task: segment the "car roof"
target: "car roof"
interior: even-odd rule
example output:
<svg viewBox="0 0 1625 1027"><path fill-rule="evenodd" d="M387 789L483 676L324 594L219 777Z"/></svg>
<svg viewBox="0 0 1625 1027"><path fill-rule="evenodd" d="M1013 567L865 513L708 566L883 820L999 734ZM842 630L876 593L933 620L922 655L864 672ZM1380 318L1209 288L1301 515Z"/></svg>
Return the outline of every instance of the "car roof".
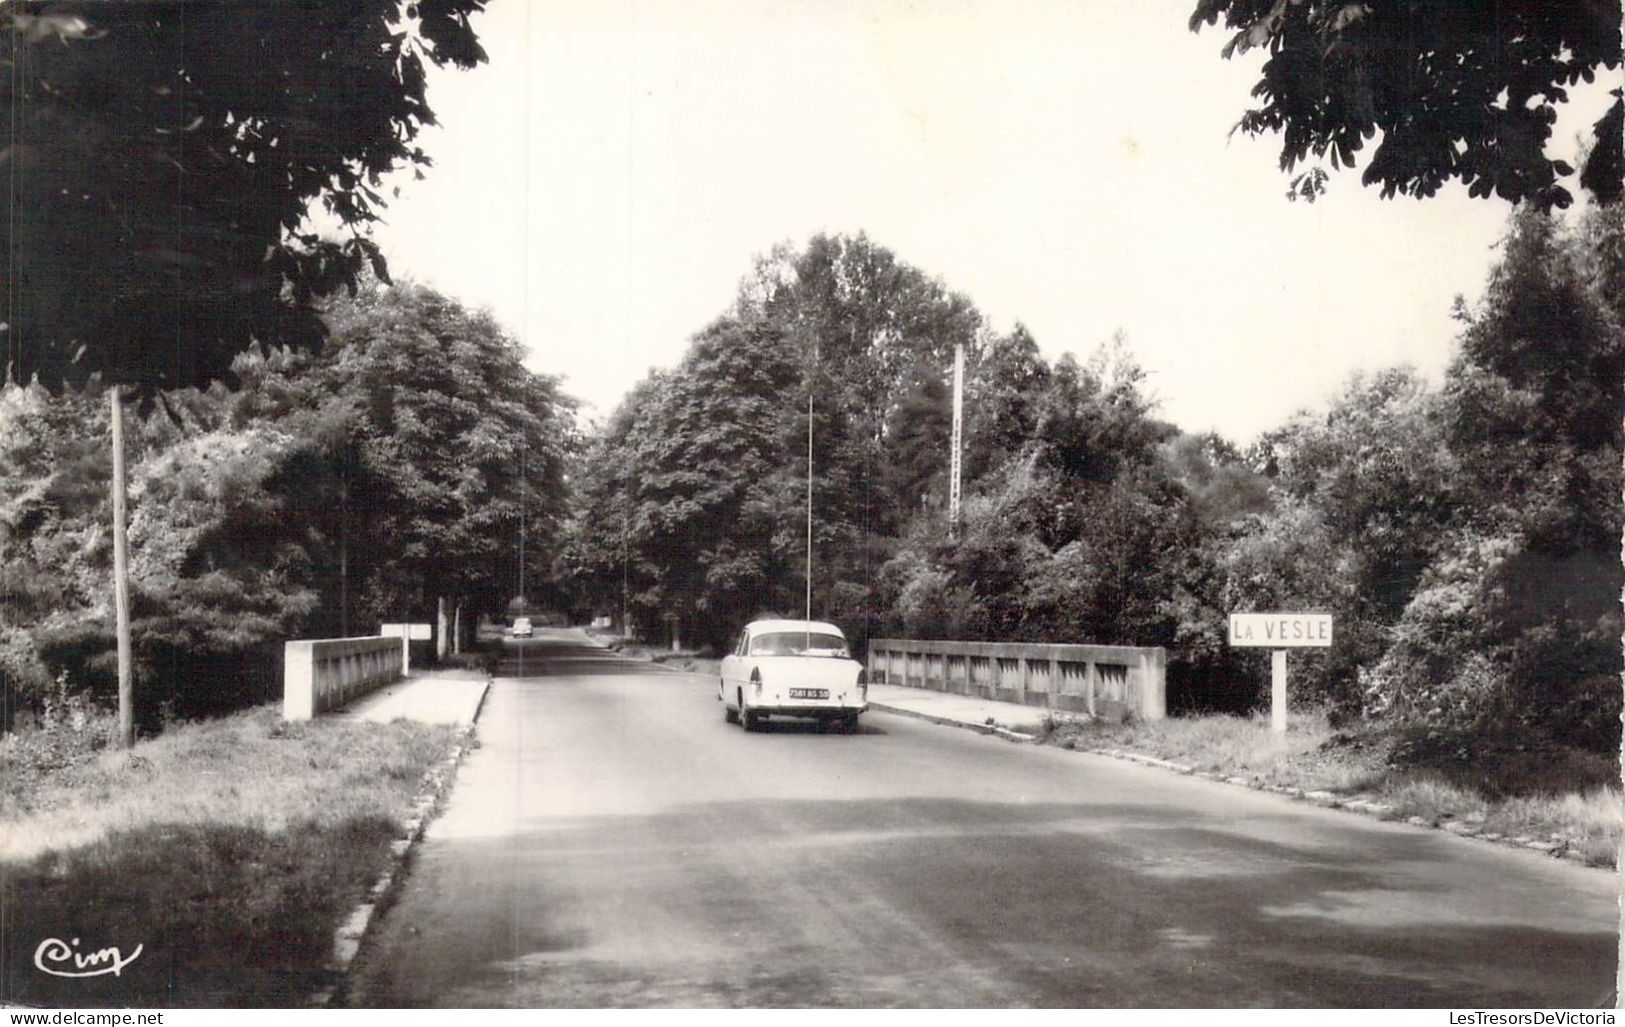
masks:
<svg viewBox="0 0 1625 1027"><path fill-rule="evenodd" d="M839 627L831 623L814 621L781 619L765 619L751 622L747 625L747 630L751 636L772 632L813 632L836 635L844 639L844 634Z"/></svg>

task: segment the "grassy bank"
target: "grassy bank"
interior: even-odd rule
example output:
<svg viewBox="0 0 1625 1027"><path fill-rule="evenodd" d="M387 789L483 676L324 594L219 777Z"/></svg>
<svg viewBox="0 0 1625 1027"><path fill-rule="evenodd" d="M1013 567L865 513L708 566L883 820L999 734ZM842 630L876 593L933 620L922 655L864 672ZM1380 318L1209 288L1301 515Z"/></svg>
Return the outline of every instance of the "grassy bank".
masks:
<svg viewBox="0 0 1625 1027"><path fill-rule="evenodd" d="M205 723L180 725L127 751L105 747L105 725L98 720L17 734L0 741L0 936L0 999L46 1005L296 1005L323 980L334 929L377 874L425 770L454 744L455 731L402 722L386 725L335 720L284 725L276 708L263 707ZM42 973L34 966L36 949L46 938L79 939L82 952L116 945L126 956L140 944L142 953L119 974L68 980Z"/></svg>
<svg viewBox="0 0 1625 1027"><path fill-rule="evenodd" d="M695 650L671 650L669 646L659 646L640 642L599 630L587 630L589 634L616 652L631 658L648 660L674 669L708 675L717 674L721 660Z"/></svg>
<svg viewBox="0 0 1625 1027"><path fill-rule="evenodd" d="M1491 751L1462 751L1453 758L1411 762L1395 758L1410 742L1380 725L1334 730L1322 713L1295 711L1284 736L1270 732L1267 717L1207 716L1121 724L1098 721L1050 720L1041 737L1048 744L1080 749L1115 748L1137 752L1209 772L1269 785L1364 799L1390 807L1394 819L1418 818L1430 824L1458 824L1482 835L1550 843L1577 853L1590 865L1614 866L1623 830L1618 766L1605 756L1557 747L1497 746Z"/></svg>

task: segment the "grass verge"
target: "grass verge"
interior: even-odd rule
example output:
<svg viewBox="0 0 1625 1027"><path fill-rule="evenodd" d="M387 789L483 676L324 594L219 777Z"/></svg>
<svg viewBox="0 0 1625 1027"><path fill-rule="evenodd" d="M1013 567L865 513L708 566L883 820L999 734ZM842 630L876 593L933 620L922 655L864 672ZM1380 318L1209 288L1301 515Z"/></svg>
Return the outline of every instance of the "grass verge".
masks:
<svg viewBox="0 0 1625 1027"><path fill-rule="evenodd" d="M454 729L399 722L385 725L332 719L284 725L276 708L263 707L213 721L181 725L128 751L95 746L94 740L45 740L46 732L6 738L0 752L0 999L43 1005L294 1006L324 982L334 930L385 862L401 816L429 766L456 742ZM116 945L126 957L140 944L141 954L118 974L68 980L43 973L35 966L35 951L46 938L57 938L86 953Z"/></svg>
<svg viewBox="0 0 1625 1027"><path fill-rule="evenodd" d="M718 673L721 661L696 650L672 650L668 647L650 645L600 631L587 632L616 652L630 658L641 659L688 672L709 675Z"/></svg>
<svg viewBox="0 0 1625 1027"><path fill-rule="evenodd" d="M1271 785L1362 798L1389 806L1395 819L1417 817L1433 825L1449 821L1470 825L1477 833L1508 839L1547 843L1575 852L1590 866L1615 866L1625 820L1617 766L1605 757L1567 750L1532 752L1521 746L1474 752L1456 762L1407 763L1394 758L1404 741L1394 732L1379 726L1336 730L1319 711L1294 711L1285 735L1271 733L1267 717L1208 716L1125 723L1052 719L1046 722L1039 739L1048 744L1077 749L1117 748L1149 755L1204 771Z"/></svg>

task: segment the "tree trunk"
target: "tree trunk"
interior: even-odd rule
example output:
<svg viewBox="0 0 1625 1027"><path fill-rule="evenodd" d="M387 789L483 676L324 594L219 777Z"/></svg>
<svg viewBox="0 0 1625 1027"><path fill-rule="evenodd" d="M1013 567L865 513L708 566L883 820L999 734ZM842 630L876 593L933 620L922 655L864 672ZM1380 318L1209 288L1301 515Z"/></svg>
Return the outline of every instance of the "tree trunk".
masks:
<svg viewBox="0 0 1625 1027"><path fill-rule="evenodd" d="M452 650L454 654L460 655L462 651L463 632L461 619L462 603L458 601L454 606L452 636Z"/></svg>
<svg viewBox="0 0 1625 1027"><path fill-rule="evenodd" d="M437 661L443 661L448 652L447 637L449 626L445 598L441 595L437 600L436 642L435 640Z"/></svg>
<svg viewBox="0 0 1625 1027"><path fill-rule="evenodd" d="M109 391L113 457L112 504L113 508L114 574L119 709L118 726L120 741L123 747L130 748L134 743L132 659L128 586L128 563L126 521L126 476L121 388L115 386Z"/></svg>

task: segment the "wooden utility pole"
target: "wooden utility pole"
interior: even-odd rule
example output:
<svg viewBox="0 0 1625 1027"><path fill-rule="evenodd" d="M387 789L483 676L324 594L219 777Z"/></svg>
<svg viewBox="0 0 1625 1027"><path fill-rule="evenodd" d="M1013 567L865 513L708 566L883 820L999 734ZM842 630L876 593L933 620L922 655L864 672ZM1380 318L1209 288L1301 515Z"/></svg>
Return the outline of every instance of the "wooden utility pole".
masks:
<svg viewBox="0 0 1625 1027"><path fill-rule="evenodd" d="M133 683L128 584L128 560L126 526L126 473L121 389L116 385L109 390L113 457L112 501L113 508L114 582L119 709L118 720L120 743L125 748L133 747L135 738L133 712Z"/></svg>
<svg viewBox="0 0 1625 1027"><path fill-rule="evenodd" d="M964 348L962 343L956 343L954 366L950 468L948 537L950 541L957 540L960 515L961 493L961 466Z"/></svg>

